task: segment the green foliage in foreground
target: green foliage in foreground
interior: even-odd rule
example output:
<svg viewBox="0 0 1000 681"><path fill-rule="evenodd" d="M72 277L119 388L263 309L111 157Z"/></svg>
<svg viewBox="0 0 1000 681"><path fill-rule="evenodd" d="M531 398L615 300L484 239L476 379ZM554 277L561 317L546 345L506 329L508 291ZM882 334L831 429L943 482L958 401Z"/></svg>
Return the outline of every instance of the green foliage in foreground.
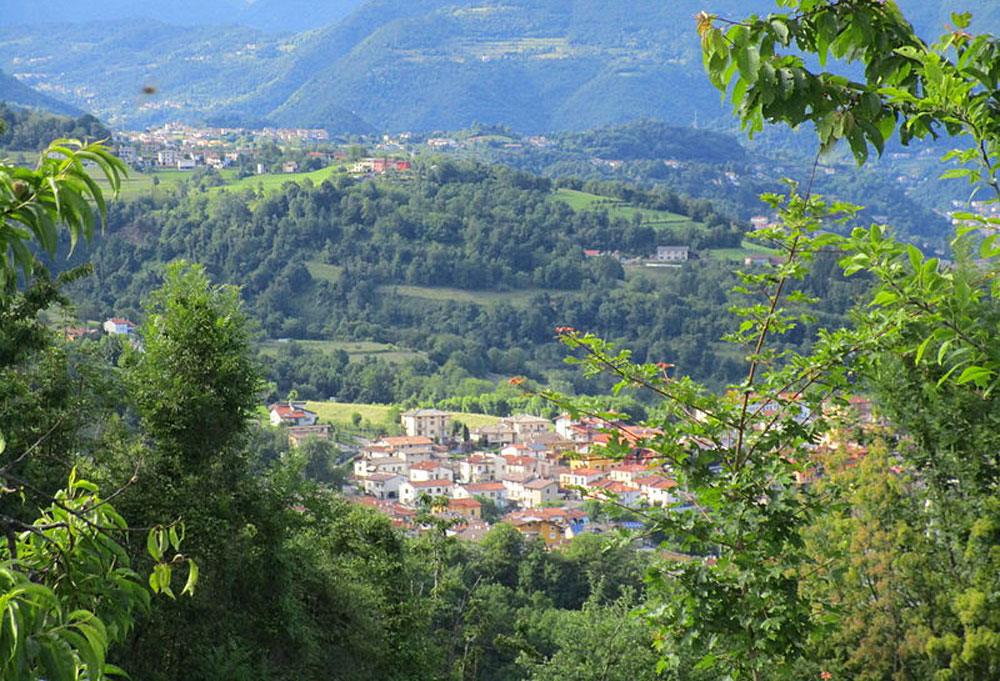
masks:
<svg viewBox="0 0 1000 681"><path fill-rule="evenodd" d="M29 244L34 241L53 252L60 228L67 227L73 240L91 237L96 215L87 199L94 200L103 219L103 197L83 166L83 160L95 162L108 179L115 183L123 166L102 147L59 142L44 151L36 171L0 165L0 371L0 394L3 398L0 425L1 529L5 539L0 552L0 677L16 681L102 679L123 673L106 659L111 647L126 639L138 613L150 606L150 591L172 597L175 568L187 563L189 573L181 594L192 594L198 576L197 564L180 554L183 526L176 522L147 528L148 581L134 568L125 547L131 529L109 501L124 492L123 486L106 498L99 496L98 486L79 477L65 446L81 442L72 430L83 425L81 414L73 412L68 363L52 349L49 336L37 320L38 312L60 299L57 288L32 255ZM19 291L17 269L30 284Z"/></svg>

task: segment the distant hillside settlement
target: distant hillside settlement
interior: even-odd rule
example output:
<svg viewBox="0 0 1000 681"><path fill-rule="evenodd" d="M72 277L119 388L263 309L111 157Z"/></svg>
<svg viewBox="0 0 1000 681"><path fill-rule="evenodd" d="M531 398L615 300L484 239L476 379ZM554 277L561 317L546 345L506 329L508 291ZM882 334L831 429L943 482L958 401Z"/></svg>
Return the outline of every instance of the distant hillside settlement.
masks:
<svg viewBox="0 0 1000 681"><path fill-rule="evenodd" d="M449 523L447 533L473 541L483 536L493 522L505 522L550 547L561 545L582 532L606 532L619 527L638 529L640 516L629 511L652 507L682 506L691 502L665 465L647 445L661 433L655 429L589 418L558 417L555 421L522 413L470 431L467 440L453 435L453 414L435 409L416 409L400 415L407 435L381 437L365 442L353 460L349 485L343 490L358 502L381 510L407 532L418 533L428 529L419 514L428 512ZM271 423L285 424L294 443L310 432L325 439L331 436L327 426L316 425L316 414L295 403L280 403L270 406ZM861 397L852 399L851 419L861 424L873 423L869 402ZM593 518L594 501L607 503L618 512ZM856 457L865 455L862 446L846 443ZM834 446L830 440L817 447ZM799 481L807 485L815 477Z"/></svg>

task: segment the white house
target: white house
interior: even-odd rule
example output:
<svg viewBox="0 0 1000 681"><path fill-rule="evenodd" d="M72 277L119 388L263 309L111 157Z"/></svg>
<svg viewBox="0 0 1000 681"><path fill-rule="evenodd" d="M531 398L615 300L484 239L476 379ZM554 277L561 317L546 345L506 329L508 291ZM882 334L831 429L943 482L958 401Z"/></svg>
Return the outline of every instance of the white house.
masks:
<svg viewBox="0 0 1000 681"><path fill-rule="evenodd" d="M560 486L564 488L573 487L588 487L605 477L604 471L594 468L590 468L582 467L560 474L559 479Z"/></svg>
<svg viewBox="0 0 1000 681"><path fill-rule="evenodd" d="M438 496L452 496L452 491L454 486L452 480L432 480L418 481L408 480L401 483L399 490L400 503L410 506L415 506L421 495L425 494L433 497Z"/></svg>
<svg viewBox="0 0 1000 681"><path fill-rule="evenodd" d="M501 420L511 425L514 429L517 436L517 442L526 442L535 434L547 431L554 425L547 419L540 417L524 414L519 414Z"/></svg>
<svg viewBox="0 0 1000 681"><path fill-rule="evenodd" d="M387 473L380 473L371 475L364 479L363 484L364 493L379 499L397 499L399 494L399 487L406 479L402 476L397 474Z"/></svg>
<svg viewBox="0 0 1000 681"><path fill-rule="evenodd" d="M424 436L439 441L446 439L449 435L448 430L451 420L451 415L447 412L435 409L417 409L404 412L400 417L408 436Z"/></svg>
<svg viewBox="0 0 1000 681"><path fill-rule="evenodd" d="M177 150L167 148L157 152L157 164L161 166L175 166L178 159Z"/></svg>
<svg viewBox="0 0 1000 681"><path fill-rule="evenodd" d="M493 501L496 505L501 507L506 506L508 498L507 493L507 489L503 482L487 482L471 483L454 487L453 495L456 499L482 497Z"/></svg>
<svg viewBox="0 0 1000 681"><path fill-rule="evenodd" d="M675 497L672 491L676 486L676 482L670 479L660 476L653 475L636 479L634 484L638 485L641 495L650 505L665 506L674 502Z"/></svg>
<svg viewBox="0 0 1000 681"><path fill-rule="evenodd" d="M454 481L454 472L451 468L436 461L421 461L410 465L409 474L409 479L413 481L444 480Z"/></svg>
<svg viewBox="0 0 1000 681"><path fill-rule="evenodd" d="M121 318L110 318L103 323L102 327L105 332L110 335L129 335L135 334L136 324L127 319Z"/></svg>
<svg viewBox="0 0 1000 681"><path fill-rule="evenodd" d="M555 501L559 499L559 484L556 480L541 478L524 483L521 495L521 502L524 507L529 508L536 508L541 506L545 503Z"/></svg>
<svg viewBox="0 0 1000 681"><path fill-rule="evenodd" d="M587 494L588 497L606 500L613 500L620 504L627 506L635 506L643 496L640 490L628 484L611 480L604 480L593 484Z"/></svg>
<svg viewBox="0 0 1000 681"><path fill-rule="evenodd" d="M620 464L611 468L608 472L610 480L632 484L638 478L650 476L652 472L649 466L641 464Z"/></svg>
<svg viewBox="0 0 1000 681"><path fill-rule="evenodd" d="M484 426L474 429L471 434L472 439L481 445L489 447L496 446L505 446L515 443L517 435L513 426L507 423L501 421L496 424Z"/></svg>
<svg viewBox="0 0 1000 681"><path fill-rule="evenodd" d="M464 482L486 482L495 480L497 476L497 459L493 456L479 453L475 453L460 461L458 466L460 479Z"/></svg>
<svg viewBox="0 0 1000 681"><path fill-rule="evenodd" d="M317 413L307 409L300 403L289 402L285 403L277 403L273 404L269 407L270 421L273 426L283 425L296 426L310 426L315 424L318 417Z"/></svg>
<svg viewBox="0 0 1000 681"><path fill-rule="evenodd" d="M689 259L689 246L659 246L657 248L654 260L661 262L684 262Z"/></svg>

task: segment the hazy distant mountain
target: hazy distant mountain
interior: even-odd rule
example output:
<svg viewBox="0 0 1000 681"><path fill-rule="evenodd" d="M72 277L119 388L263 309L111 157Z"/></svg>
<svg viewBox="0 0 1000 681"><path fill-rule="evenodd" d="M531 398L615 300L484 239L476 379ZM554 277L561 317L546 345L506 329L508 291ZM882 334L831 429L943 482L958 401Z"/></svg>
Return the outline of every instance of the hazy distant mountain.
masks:
<svg viewBox="0 0 1000 681"><path fill-rule="evenodd" d="M4 24L39 25L70 22L116 21L130 19L151 19L182 26L227 25L242 25L270 32L300 31L325 26L346 16L361 4L364 0L85 0L48 0L44 3L20 2L4 8Z"/></svg>
<svg viewBox="0 0 1000 681"><path fill-rule="evenodd" d="M0 101L25 107L40 109L53 113L72 116L79 116L84 113L77 108L29 87L8 74L0 71Z"/></svg>
<svg viewBox="0 0 1000 681"><path fill-rule="evenodd" d="M146 19L76 25L0 27L0 65L23 80L97 113L114 125L140 126L165 120L214 121L251 125L266 122L295 126L323 127L340 132L452 129L479 123L501 123L523 131L579 129L649 117L681 124L731 118L703 74L693 16L705 7L731 17L774 10L773 0L497 0L252 0L100 0L77 4L65 11L66 18L89 17L102 10L110 17L132 13L198 24L188 28ZM900 3L926 36L937 34L962 0L904 0ZM311 26L354 9L349 15L322 28L300 33L276 33L248 27L207 25L218 22L242 22L270 28ZM995 30L1000 23L1000 3L989 3L973 27ZM155 96L139 95L148 84L157 89ZM63 16L58 0L48 16ZM41 10L19 7L17 16Z"/></svg>
<svg viewBox="0 0 1000 681"><path fill-rule="evenodd" d="M703 0L632 0L624 3L601 0L508 0L488 3L447 0L371 1L341 23L317 33L296 56L295 68L245 104L252 110L269 110L268 116L280 124L337 125L337 111L348 109L377 128L391 130L463 127L473 122L502 123L527 131L580 128L650 116L687 123L699 116L711 118L722 114L718 98L703 77L693 19ZM723 4L746 11L748 5L767 6L762 1L729 0Z"/></svg>
<svg viewBox="0 0 1000 681"><path fill-rule="evenodd" d="M149 20L132 20L106 23L53 25L37 29L0 27L0 66L30 86L45 86L48 91L96 114L114 126L140 126L166 120L198 120L206 113L248 94L286 70L291 57L285 50L295 43L284 38L269 38L250 28L179 27ZM144 88L153 88L154 94L144 94Z"/></svg>

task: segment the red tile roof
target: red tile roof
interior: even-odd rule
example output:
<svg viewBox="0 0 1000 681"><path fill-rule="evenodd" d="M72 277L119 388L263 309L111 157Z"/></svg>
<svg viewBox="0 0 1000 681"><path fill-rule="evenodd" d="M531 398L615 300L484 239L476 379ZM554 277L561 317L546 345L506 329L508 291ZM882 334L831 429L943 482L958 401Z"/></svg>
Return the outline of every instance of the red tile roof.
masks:
<svg viewBox="0 0 1000 681"><path fill-rule="evenodd" d="M481 503L475 499L469 498L467 499L450 499L448 504L449 508L461 508L468 509L481 508Z"/></svg>
<svg viewBox="0 0 1000 681"><path fill-rule="evenodd" d="M463 485L464 489L470 493L474 494L478 492L499 491L504 491L506 488L502 482L481 482L479 483L471 483Z"/></svg>
<svg viewBox="0 0 1000 681"><path fill-rule="evenodd" d="M451 480L443 479L430 479L432 480L420 481L409 481L410 485L415 488L446 487L450 487L454 484Z"/></svg>
<svg viewBox="0 0 1000 681"><path fill-rule="evenodd" d="M389 446L427 445L432 445L433 441L429 438L424 436L400 436L396 437L386 437L382 438L381 442Z"/></svg>

